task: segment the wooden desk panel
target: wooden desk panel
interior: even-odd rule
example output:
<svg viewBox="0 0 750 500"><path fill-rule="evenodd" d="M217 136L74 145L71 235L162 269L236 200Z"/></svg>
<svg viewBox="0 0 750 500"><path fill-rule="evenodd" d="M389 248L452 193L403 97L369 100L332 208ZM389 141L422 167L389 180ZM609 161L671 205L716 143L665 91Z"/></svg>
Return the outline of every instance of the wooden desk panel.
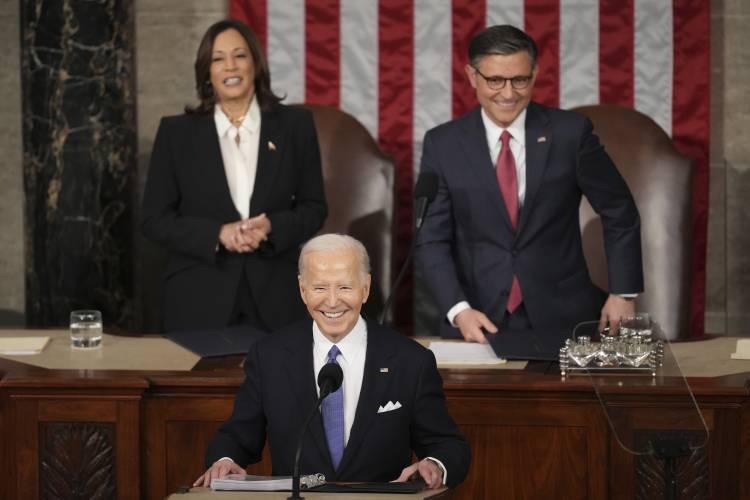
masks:
<svg viewBox="0 0 750 500"><path fill-rule="evenodd" d="M1 498L40 498L57 484L45 471L49 453L73 455L81 442L104 443L112 449L99 469L103 485L113 484L116 498L162 499L182 484L190 484L203 470L204 449L218 426L230 415L235 392L243 379L240 369L220 369L219 365L190 372L98 372L52 371L0 363L0 418L3 446L0 464L14 480L0 485ZM649 457L635 457L620 448L591 385L584 377L562 380L551 365L531 364L525 371L442 370L449 409L471 444L474 459L467 481L452 492L452 498L657 498L661 493L661 464ZM695 498L750 499L750 399L747 382L750 376L737 376L690 380L711 434L706 448L685 459L683 485ZM651 431L686 427L684 400L662 389L653 391L624 387L617 395L619 405L627 410L636 438L646 439ZM270 460L266 454L264 461L252 467L253 473L270 473Z"/></svg>
<svg viewBox="0 0 750 500"><path fill-rule="evenodd" d="M32 500L40 498L83 498L105 498L136 499L140 498L139 471L141 454L140 445L140 398L147 385L146 380L124 379L118 388L115 383L92 384L90 380L78 385L71 378L67 387L55 380L44 385L45 377L31 379L23 377L6 376L0 384L3 402L3 439L6 449L2 466L11 480L6 483L5 498L20 498Z"/></svg>

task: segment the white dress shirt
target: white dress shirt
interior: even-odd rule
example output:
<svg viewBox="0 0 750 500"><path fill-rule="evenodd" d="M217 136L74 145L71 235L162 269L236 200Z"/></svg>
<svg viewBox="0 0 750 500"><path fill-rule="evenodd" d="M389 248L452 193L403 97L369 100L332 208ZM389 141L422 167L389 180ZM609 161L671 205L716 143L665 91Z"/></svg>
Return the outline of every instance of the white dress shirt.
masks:
<svg viewBox="0 0 750 500"><path fill-rule="evenodd" d="M218 135L222 158L228 185L233 202L242 219L249 218L250 200L253 193L257 167L260 134L261 114L256 98L254 97L247 112L246 116L239 127L235 127L224 113L219 105L215 105L214 119ZM239 134L239 145L236 139Z"/></svg>
<svg viewBox="0 0 750 500"><path fill-rule="evenodd" d="M344 376L343 381L344 423L344 445L348 443L350 433L354 420L362 384L367 346L367 330L366 323L360 315L353 329L342 339L336 343L341 354L337 357L337 361L342 369ZM322 333L315 322L313 322L313 359L315 380L317 381L317 376L322 367L326 364L329 351L334 344L326 337Z"/></svg>

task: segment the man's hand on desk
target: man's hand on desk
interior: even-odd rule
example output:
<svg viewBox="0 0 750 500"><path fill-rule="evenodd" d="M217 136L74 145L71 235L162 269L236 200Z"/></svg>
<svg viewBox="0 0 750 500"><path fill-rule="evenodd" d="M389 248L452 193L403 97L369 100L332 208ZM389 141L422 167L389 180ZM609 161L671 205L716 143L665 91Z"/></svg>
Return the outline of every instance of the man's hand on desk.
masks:
<svg viewBox="0 0 750 500"><path fill-rule="evenodd" d="M455 316L454 321L466 341L486 344L487 341L481 328L483 328L489 333L494 334L498 332L497 328L487 317L483 312L470 308L462 311Z"/></svg>
<svg viewBox="0 0 750 500"><path fill-rule="evenodd" d="M443 485L443 472L436 462L428 458L422 460L404 468L400 476L392 482L405 482L413 478L415 479L420 477L425 481L427 488L432 489L437 488Z"/></svg>
<svg viewBox="0 0 750 500"><path fill-rule="evenodd" d="M617 295L610 294L602 309L599 324L599 331L602 331L608 324L613 331L618 327L622 317L631 316L635 315L635 301L631 298L627 298Z"/></svg>
<svg viewBox="0 0 750 500"><path fill-rule="evenodd" d="M210 487L211 480L215 478L222 478L229 474L246 474L245 470L228 458L222 458L214 463L209 469L194 482L193 486L198 487L196 486Z"/></svg>

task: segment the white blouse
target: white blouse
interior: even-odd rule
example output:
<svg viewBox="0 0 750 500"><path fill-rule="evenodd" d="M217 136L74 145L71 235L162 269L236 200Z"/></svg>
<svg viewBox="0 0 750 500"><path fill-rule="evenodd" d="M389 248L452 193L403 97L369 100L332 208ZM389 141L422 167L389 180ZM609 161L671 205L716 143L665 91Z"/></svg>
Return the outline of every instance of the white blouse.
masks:
<svg viewBox="0 0 750 500"><path fill-rule="evenodd" d="M233 202L242 219L249 218L250 202L253 193L257 168L261 121L261 115L257 100L253 98L247 114L240 127L236 127L231 123L218 104L215 106L214 119L217 131L227 181ZM239 133L239 145L236 139Z"/></svg>

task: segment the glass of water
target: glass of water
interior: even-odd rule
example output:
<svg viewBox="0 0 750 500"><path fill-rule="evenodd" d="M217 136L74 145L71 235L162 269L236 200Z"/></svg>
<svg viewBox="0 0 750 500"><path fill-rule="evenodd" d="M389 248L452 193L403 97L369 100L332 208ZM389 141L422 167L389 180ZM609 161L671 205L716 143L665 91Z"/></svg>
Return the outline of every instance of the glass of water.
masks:
<svg viewBox="0 0 750 500"><path fill-rule="evenodd" d="M70 323L71 345L75 348L95 348L101 346L102 334L102 319L101 312L97 310L77 310L70 313Z"/></svg>
<svg viewBox="0 0 750 500"><path fill-rule="evenodd" d="M620 323L620 335L625 338L634 337L639 337L646 343L651 341L652 327L652 322L648 313L636 313L635 315L622 317Z"/></svg>

